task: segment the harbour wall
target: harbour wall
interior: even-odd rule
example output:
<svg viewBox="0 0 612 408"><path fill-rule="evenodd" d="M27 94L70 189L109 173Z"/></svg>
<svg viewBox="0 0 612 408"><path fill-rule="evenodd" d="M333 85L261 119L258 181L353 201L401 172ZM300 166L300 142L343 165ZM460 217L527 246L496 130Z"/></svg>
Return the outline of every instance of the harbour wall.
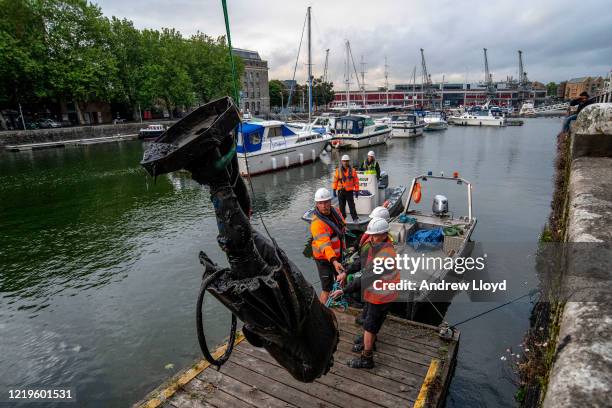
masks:
<svg viewBox="0 0 612 408"><path fill-rule="evenodd" d="M569 287L579 282L581 287L589 289L568 297L560 303L561 312L558 325L558 333L545 395L542 403L542 407L612 406L612 298L611 294L612 270L609 263L612 259L612 103L597 103L582 110L571 130L567 178L564 197L554 197L553 206L562 205L563 222L564 264L561 285Z"/></svg>
<svg viewBox="0 0 612 408"><path fill-rule="evenodd" d="M112 136L137 134L141 128L146 127L148 123L124 123L122 124L114 124L91 126L85 126L61 128L11 131L0 132L0 146L13 145L54 142ZM154 122L164 124L168 126L174 123L174 121L165 121L161 122Z"/></svg>

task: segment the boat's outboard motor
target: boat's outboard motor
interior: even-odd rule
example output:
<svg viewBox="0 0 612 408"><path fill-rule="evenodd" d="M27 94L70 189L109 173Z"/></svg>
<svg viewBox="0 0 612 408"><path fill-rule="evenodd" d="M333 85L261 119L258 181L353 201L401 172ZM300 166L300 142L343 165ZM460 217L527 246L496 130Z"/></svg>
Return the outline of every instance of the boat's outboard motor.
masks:
<svg viewBox="0 0 612 408"><path fill-rule="evenodd" d="M433 200L432 210L434 214L439 215L437 216L442 216L448 213L448 198L442 195L436 195Z"/></svg>

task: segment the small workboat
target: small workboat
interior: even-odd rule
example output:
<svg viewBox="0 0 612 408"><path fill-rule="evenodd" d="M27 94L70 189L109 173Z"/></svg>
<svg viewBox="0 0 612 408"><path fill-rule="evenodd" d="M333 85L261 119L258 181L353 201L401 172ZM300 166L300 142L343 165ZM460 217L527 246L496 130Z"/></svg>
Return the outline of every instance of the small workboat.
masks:
<svg viewBox="0 0 612 408"><path fill-rule="evenodd" d="M390 220L390 231L395 241L394 245L398 254L403 257L417 258L422 257L425 261L422 265L434 265L434 267L425 268L421 267L408 271L402 270L402 279L408 279L417 283L417 289L421 282L425 281L429 284L445 280L452 271L457 269L447 267L449 258L454 260L468 256L472 249L470 238L475 228L477 221L472 212L472 184L454 172L453 177L435 176L430 173L416 177L412 181L406 205L401 215ZM466 190L467 206L467 214L461 215L449 210L449 202L446 196L436 193L442 193L448 190L440 191L440 187L452 184L464 186ZM419 289L402 293L405 306L404 311L407 318L413 320L421 305L428 304L433 297L428 291ZM430 195L434 195L431 212L414 209L416 201L420 201L422 188L427 182L433 180L440 181L430 188L435 189ZM436 262L427 262L426 258L441 258L443 262L441 267L435 268Z"/></svg>
<svg viewBox="0 0 612 408"><path fill-rule="evenodd" d="M152 139L156 138L160 136L166 131L166 127L164 125L158 124L150 124L145 128L141 128L139 131L139 139Z"/></svg>
<svg viewBox="0 0 612 408"><path fill-rule="evenodd" d="M332 137L331 145L335 148L354 148L356 149L385 143L390 137L392 128L388 125L383 123L375 123L371 117L366 115L351 115L339 117L335 119L334 127L330 130Z"/></svg>
<svg viewBox="0 0 612 408"><path fill-rule="evenodd" d="M309 126L304 130L291 129L285 122L272 120L259 122L251 121L243 123L238 128L237 146L236 148L241 176L252 176L287 168L302 165L316 161L331 139L327 134L312 130Z"/></svg>
<svg viewBox="0 0 612 408"><path fill-rule="evenodd" d="M387 208L391 216L397 215L401 212L403 203L402 199L406 190L406 186L389 187L388 174L383 170L379 179L370 171L357 171L359 179L360 189L358 197L354 199L358 220L352 220L348 212L348 204L347 209L346 227L350 230L364 232L370 220L369 215L375 207L382 206ZM312 218L314 211L314 206L303 214L302 219L308 223L312 222ZM337 208L338 206L338 200L335 196L332 200L332 205Z"/></svg>

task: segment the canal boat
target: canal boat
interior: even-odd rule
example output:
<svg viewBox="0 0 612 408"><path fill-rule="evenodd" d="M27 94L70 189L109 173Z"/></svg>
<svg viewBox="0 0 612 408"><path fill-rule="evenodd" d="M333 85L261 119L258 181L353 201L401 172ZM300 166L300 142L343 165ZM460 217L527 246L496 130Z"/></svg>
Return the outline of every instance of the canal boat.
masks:
<svg viewBox="0 0 612 408"><path fill-rule="evenodd" d="M162 135L166 130L166 126L159 124L151 124L144 128L139 129L139 139L153 139L158 137Z"/></svg>
<svg viewBox="0 0 612 408"><path fill-rule="evenodd" d="M287 168L302 165L316 161L319 156L331 139L328 135L311 130L303 130L292 129L284 122L272 120L257 122L244 122L238 129L237 145L236 149L240 172L244 176L252 176Z"/></svg>
<svg viewBox="0 0 612 408"><path fill-rule="evenodd" d="M410 271L402 270L402 279L408 279L417 283L417 290L402 292L403 300L405 304L405 316L409 319L414 320L416 314L422 305L428 304L432 296L427 290L418 290L421 282L427 281L428 285L448 279L453 269L447 259L456 260L467 256L471 253L472 247L470 239L475 228L477 221L472 212L472 184L454 172L453 177L435 176L430 173L416 177L412 181L407 200L402 214L390 220L390 231L396 243L395 248L398 254L403 257L442 258L441 267L436 268L436 262L425 262L420 265L433 265L434 267L425 268L421 267ZM466 188L467 214L463 215L449 211L449 202L446 196L436 193L444 193L447 189L439 191L440 186L449 186L453 184L462 186ZM431 212L414 209L416 201L420 201L422 188L429 180L437 180L435 189ZM434 236L438 239L429 241L421 237Z"/></svg>
<svg viewBox="0 0 612 408"><path fill-rule="evenodd" d="M357 171L359 179L360 189L358 197L354 199L358 220L352 220L349 215L346 219L346 225L349 230L362 232L366 230L367 225L370 220L369 215L377 206L384 206L388 209L391 216L397 215L402 211L403 199L406 190L406 186L389 187L388 174L383 170L379 180L374 172L362 171ZM314 212L314 206L305 212L301 218L307 223L311 223ZM338 200L336 196L332 200L332 205L338 208Z"/></svg>
<svg viewBox="0 0 612 408"><path fill-rule="evenodd" d="M425 117L422 119L425 123L424 131L435 131L444 130L448 128L448 124L443 113L441 112L426 112Z"/></svg>
<svg viewBox="0 0 612 408"><path fill-rule="evenodd" d="M426 125L422 118L415 114L402 114L400 115L393 115L389 118L383 118L379 120L379 123L388 124L392 129L392 138L411 138L423 135L423 131Z"/></svg>
<svg viewBox="0 0 612 408"><path fill-rule="evenodd" d="M392 129L388 124L380 123L376 124L371 117L366 115L350 115L340 117L335 120L334 126L330 131L332 138L331 145L335 148L354 148L356 149L385 143L390 137Z"/></svg>
<svg viewBox="0 0 612 408"><path fill-rule="evenodd" d="M458 116L453 116L449 117L448 122L454 125L465 126L494 126L501 127L505 126L505 118L501 116L496 116L492 114L490 110L475 112L466 112Z"/></svg>

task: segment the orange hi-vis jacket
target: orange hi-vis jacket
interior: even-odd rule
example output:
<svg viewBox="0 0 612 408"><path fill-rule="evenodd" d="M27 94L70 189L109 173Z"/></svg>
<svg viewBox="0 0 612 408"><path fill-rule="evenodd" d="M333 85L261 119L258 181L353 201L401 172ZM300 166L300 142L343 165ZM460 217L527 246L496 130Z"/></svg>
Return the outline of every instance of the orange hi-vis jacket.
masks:
<svg viewBox="0 0 612 408"><path fill-rule="evenodd" d="M363 294L364 300L372 304L382 304L389 303L396 300L398 296L397 290L391 290L384 286L384 284L400 282L400 275L398 269L394 266L393 268L387 269L381 274L376 276L375 281L370 285L364 289ZM367 267L371 269L374 259L375 258L395 258L397 254L393 246L392 242L387 242L384 246L375 253L371 246L368 250Z"/></svg>
<svg viewBox="0 0 612 408"><path fill-rule="evenodd" d="M314 258L318 260L322 260L330 262L334 257L341 261L341 253L344 244L342 240L326 222L321 219L314 213L310 226L311 232L313 238L312 243L312 250ZM335 212L338 219L344 220L339 211L332 207L331 210ZM340 228L344 227L342 224Z"/></svg>
<svg viewBox="0 0 612 408"><path fill-rule="evenodd" d="M339 190L343 189L347 191L359 191L359 179L356 170L350 165L347 170L341 166L335 170L332 186L332 190Z"/></svg>

